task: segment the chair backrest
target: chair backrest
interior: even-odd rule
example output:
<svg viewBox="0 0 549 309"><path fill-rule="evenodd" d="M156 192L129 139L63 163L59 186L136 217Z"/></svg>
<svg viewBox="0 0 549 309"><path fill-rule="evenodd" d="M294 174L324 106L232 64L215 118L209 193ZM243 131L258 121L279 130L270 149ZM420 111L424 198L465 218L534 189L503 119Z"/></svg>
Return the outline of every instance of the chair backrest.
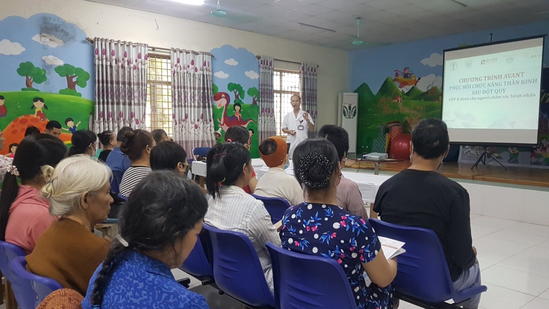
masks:
<svg viewBox="0 0 549 309"><path fill-rule="evenodd" d="M232 297L250 306L274 306L274 298L270 291L267 283L257 254L251 242L247 236L242 233L218 229L214 227L204 224L204 228L208 231L212 241L213 265L213 273L216 284L220 289Z"/></svg>
<svg viewBox="0 0 549 309"><path fill-rule="evenodd" d="M203 277L207 276L209 277L213 277L213 273L211 264L207 257L203 246L201 241L202 237L198 237L197 241L193 249L185 261L180 268L182 270L193 276L198 277ZM204 229L201 234L208 232Z"/></svg>
<svg viewBox="0 0 549 309"><path fill-rule="evenodd" d="M281 220L286 210L291 206L288 201L282 198L264 197L253 194L251 195L259 200L263 202L266 209L271 216L272 222L273 224Z"/></svg>
<svg viewBox="0 0 549 309"><path fill-rule="evenodd" d="M455 294L443 249L437 236L432 230L423 228L404 226L389 223L374 219L369 220L378 235L383 236L405 242L404 248L406 252L398 257L398 272L394 282L395 290L401 293L432 303L439 303L455 297Z"/></svg>
<svg viewBox="0 0 549 309"><path fill-rule="evenodd" d="M14 281L11 283L20 308L23 309L34 309L53 291L64 288L57 282L53 279L33 274L26 270L26 262L25 257L21 256L15 258L10 262L10 266L12 269L14 277ZM20 302L20 298L17 298L18 293L20 295L24 295L25 300L24 304Z"/></svg>
<svg viewBox="0 0 549 309"><path fill-rule="evenodd" d="M194 156L196 160L196 157L203 157L203 158L207 157L207 155L210 149L210 147L197 147L193 149L193 158Z"/></svg>
<svg viewBox="0 0 549 309"><path fill-rule="evenodd" d="M15 258L20 257L24 258L26 255L24 251L18 246L4 241L0 241L0 269L6 278L12 285L12 289L17 302L18 306L23 309L30 308L34 306L34 298L28 298L26 293L24 291L31 289L30 282L27 281L23 282L17 278L17 276L12 269L10 264Z"/></svg>
<svg viewBox="0 0 549 309"><path fill-rule="evenodd" d="M12 280L12 271L9 265L10 261L14 258L18 256L26 256L25 252L18 246L4 241L0 241L0 270L5 277L10 283Z"/></svg>
<svg viewBox="0 0 549 309"><path fill-rule="evenodd" d="M352 308L356 309L357 307L349 282L341 266L334 259L294 252L282 248L268 242L267 246L272 261L276 308L281 309L335 308L342 309Z"/></svg>

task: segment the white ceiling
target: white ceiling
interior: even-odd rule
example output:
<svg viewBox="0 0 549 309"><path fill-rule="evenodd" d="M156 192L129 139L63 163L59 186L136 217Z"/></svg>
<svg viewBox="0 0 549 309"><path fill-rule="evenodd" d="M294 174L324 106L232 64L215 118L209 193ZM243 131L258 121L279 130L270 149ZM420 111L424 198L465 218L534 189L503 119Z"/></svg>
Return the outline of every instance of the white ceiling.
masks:
<svg viewBox="0 0 549 309"><path fill-rule="evenodd" d="M209 12L216 9L216 0L205 0L205 5L195 6L180 4L172 0L85 0L94 2L118 6L202 22L284 38L307 43L349 50L373 46L428 38L535 22L549 19L549 0L366 0L220 0L220 8L227 12L227 16L222 18L211 16ZM358 47L351 44L356 35L355 17L362 17L361 39L367 43ZM335 32L327 31L299 25L298 22L335 30Z"/></svg>

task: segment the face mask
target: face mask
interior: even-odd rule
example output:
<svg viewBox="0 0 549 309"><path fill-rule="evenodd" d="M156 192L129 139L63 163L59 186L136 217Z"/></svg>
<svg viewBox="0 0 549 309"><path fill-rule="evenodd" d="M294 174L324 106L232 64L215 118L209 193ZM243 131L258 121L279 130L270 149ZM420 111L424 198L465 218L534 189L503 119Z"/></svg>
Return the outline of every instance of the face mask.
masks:
<svg viewBox="0 0 549 309"><path fill-rule="evenodd" d="M285 164L284 169L288 169L289 165L290 166L289 162Z"/></svg>

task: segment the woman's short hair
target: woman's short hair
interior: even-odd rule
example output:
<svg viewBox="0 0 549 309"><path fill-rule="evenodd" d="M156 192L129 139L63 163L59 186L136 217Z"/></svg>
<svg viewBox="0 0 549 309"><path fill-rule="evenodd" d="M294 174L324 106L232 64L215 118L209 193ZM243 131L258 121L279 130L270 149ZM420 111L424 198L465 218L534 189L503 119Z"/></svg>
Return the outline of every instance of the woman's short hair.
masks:
<svg viewBox="0 0 549 309"><path fill-rule="evenodd" d="M225 134L224 138L226 142L237 142L243 144L247 144L250 137L249 132L245 127L241 126L233 126L228 128Z"/></svg>
<svg viewBox="0 0 549 309"><path fill-rule="evenodd" d="M207 156L207 169L206 184L208 191L215 199L217 194L218 196L221 185L234 185L242 173L243 164L250 164L251 159L249 151L240 143L233 142L231 143L218 144L211 148Z"/></svg>
<svg viewBox="0 0 549 309"><path fill-rule="evenodd" d="M164 169L171 170L175 170L179 162L185 163L187 158L187 154L183 147L175 142L171 141L162 141L155 146L151 151L150 160L151 170L160 170Z"/></svg>
<svg viewBox="0 0 549 309"><path fill-rule="evenodd" d="M411 139L414 152L425 159L434 159L444 155L448 148L449 142L449 138L447 126L441 119L429 118L422 120L416 125L411 134Z"/></svg>
<svg viewBox="0 0 549 309"><path fill-rule="evenodd" d="M58 216L63 216L79 212L81 205L81 196L85 193L95 193L108 183L112 174L108 166L85 155L76 155L65 159L60 162L55 169L51 178L42 189L42 195L50 202L49 211L51 215Z"/></svg>
<svg viewBox="0 0 549 309"><path fill-rule="evenodd" d="M129 159L133 161L137 160L141 158L143 154L143 150L145 150L146 146L153 147L155 142L150 132L139 129L134 130L125 132L125 138L120 146L120 150L127 155Z"/></svg>
<svg viewBox="0 0 549 309"><path fill-rule="evenodd" d="M69 151L69 156L71 156L85 153L86 149L92 144L96 142L97 138L96 134L89 130L79 130L72 134L71 141L72 145Z"/></svg>
<svg viewBox="0 0 549 309"><path fill-rule="evenodd" d="M339 170L339 165L338 153L334 145L329 140L318 138L313 139L307 139L299 144L294 151L293 158L294 170L295 176L299 183L309 190L318 190L328 188L334 172Z"/></svg>
<svg viewBox="0 0 549 309"><path fill-rule="evenodd" d="M173 171L154 171L139 182L128 199L119 218L120 236L128 243L124 245L117 239L114 240L95 282L91 298L92 305L101 305L103 301L103 296L113 273L127 252L134 250L141 252L160 252L168 248L174 248L175 242L183 239L206 214L208 204L204 195L196 184L178 175Z"/></svg>
<svg viewBox="0 0 549 309"><path fill-rule="evenodd" d="M349 137L347 131L343 128L339 126L333 125L325 125L319 130L318 135L319 137L324 138L333 143L338 153L339 160L342 161L349 148Z"/></svg>
<svg viewBox="0 0 549 309"><path fill-rule="evenodd" d="M164 140L164 138L166 138L168 137L166 131L162 129L156 129L151 132L153 138L157 144Z"/></svg>
<svg viewBox="0 0 549 309"><path fill-rule="evenodd" d="M21 180L30 180L38 176L43 175L47 180L53 169L67 154L67 146L57 137L46 134L38 134L36 135L30 135L24 138L19 145L9 172L5 176L2 186L2 193L0 196L0 240L4 240L6 228L9 216L9 208L18 195L19 187L17 177Z"/></svg>
<svg viewBox="0 0 549 309"><path fill-rule="evenodd" d="M41 133L39 129L37 127L33 126L28 126L26 130L25 131L24 135L25 137L31 135L37 135Z"/></svg>

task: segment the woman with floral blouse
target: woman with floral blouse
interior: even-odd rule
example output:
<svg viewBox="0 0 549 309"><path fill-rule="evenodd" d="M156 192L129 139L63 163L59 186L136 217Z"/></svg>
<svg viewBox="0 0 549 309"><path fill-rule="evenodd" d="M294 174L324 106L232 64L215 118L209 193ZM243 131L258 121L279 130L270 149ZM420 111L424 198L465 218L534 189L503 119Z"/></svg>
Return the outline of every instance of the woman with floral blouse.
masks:
<svg viewBox="0 0 549 309"><path fill-rule="evenodd" d="M375 232L367 221L359 216L353 215L337 206L337 188L341 175L337 151L331 142L323 139L309 139L297 146L293 155L293 161L295 168L295 176L306 192L306 201L287 210L284 216L280 234L283 247L293 251L334 259L341 265L350 283L358 308L393 308L393 289L391 284L397 272L397 260L386 260Z"/></svg>

